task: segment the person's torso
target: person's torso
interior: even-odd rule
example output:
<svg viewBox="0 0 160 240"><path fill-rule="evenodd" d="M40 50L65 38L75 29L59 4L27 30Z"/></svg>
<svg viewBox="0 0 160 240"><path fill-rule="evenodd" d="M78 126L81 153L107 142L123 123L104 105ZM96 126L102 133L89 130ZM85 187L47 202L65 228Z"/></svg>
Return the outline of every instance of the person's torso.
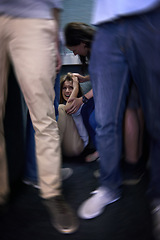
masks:
<svg viewBox="0 0 160 240"><path fill-rule="evenodd" d="M101 23L114 20L124 16L132 15L141 13L146 12L155 7L156 7L156 5L160 4L160 0L111 0L95 0L94 9L93 11L92 24L97 25Z"/></svg>
<svg viewBox="0 0 160 240"><path fill-rule="evenodd" d="M53 13L51 10L56 7L57 8L62 8L62 0L11 0L9 1L5 0L1 0L0 3L0 14L1 14L13 17L26 18L36 18L49 19L53 19Z"/></svg>

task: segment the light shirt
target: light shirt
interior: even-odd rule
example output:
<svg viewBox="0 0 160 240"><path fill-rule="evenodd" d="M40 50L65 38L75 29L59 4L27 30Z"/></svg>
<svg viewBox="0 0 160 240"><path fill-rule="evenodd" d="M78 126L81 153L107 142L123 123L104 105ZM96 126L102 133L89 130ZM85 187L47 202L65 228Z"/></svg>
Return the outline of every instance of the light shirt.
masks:
<svg viewBox="0 0 160 240"><path fill-rule="evenodd" d="M32 18L49 19L53 19L53 12L50 10L54 8L62 9L62 1L64 0L0 0L0 14L1 14L13 17L26 18Z"/></svg>
<svg viewBox="0 0 160 240"><path fill-rule="evenodd" d="M123 16L133 15L133 14L146 12L151 9L155 7L156 7L156 5L160 4L160 0L94 0L94 6L92 20L92 24L97 25L105 22L114 20L119 18Z"/></svg>
<svg viewBox="0 0 160 240"><path fill-rule="evenodd" d="M83 105L83 103L76 113L72 114L73 119L75 123L79 134L84 143L84 147L86 147L89 141L89 139L87 131L84 125L83 120L81 114L81 109Z"/></svg>

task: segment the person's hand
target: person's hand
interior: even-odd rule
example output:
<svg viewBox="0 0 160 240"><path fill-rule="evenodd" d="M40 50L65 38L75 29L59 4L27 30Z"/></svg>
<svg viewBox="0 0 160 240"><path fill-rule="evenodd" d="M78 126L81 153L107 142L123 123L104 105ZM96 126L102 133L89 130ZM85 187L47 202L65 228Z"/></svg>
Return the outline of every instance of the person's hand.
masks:
<svg viewBox="0 0 160 240"><path fill-rule="evenodd" d="M77 112L80 107L83 103L82 101L82 97L78 98L72 97L68 100L68 103L71 103L70 107L66 110L66 113L69 114L73 114Z"/></svg>
<svg viewBox="0 0 160 240"><path fill-rule="evenodd" d="M79 82L82 83L86 81L88 81L86 77L88 76L83 76L77 73L73 73L73 76L77 77Z"/></svg>

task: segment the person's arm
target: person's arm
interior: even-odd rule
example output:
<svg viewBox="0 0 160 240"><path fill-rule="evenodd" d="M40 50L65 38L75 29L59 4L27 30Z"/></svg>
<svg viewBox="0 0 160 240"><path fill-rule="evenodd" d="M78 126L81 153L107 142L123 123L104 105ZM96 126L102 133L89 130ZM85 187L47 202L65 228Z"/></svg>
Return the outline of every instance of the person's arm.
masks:
<svg viewBox="0 0 160 240"><path fill-rule="evenodd" d="M73 90L65 106L66 113L71 107L72 103L73 102L69 100L72 99L73 99L77 97L79 90L79 83L77 77L73 76L72 80L73 78Z"/></svg>
<svg viewBox="0 0 160 240"><path fill-rule="evenodd" d="M93 89L92 89L84 95L87 99L89 99L93 97Z"/></svg>
<svg viewBox="0 0 160 240"><path fill-rule="evenodd" d="M70 97L68 101L69 104L70 102L70 107L66 109L67 114L72 114L76 112L77 112L80 107L84 102L83 101L83 96L79 98L75 97ZM93 91L92 89L84 95L87 99L89 99L93 97Z"/></svg>
<svg viewBox="0 0 160 240"><path fill-rule="evenodd" d="M79 82L82 83L90 80L90 76L88 75L84 76L79 74L80 73L73 73L73 75L77 77Z"/></svg>

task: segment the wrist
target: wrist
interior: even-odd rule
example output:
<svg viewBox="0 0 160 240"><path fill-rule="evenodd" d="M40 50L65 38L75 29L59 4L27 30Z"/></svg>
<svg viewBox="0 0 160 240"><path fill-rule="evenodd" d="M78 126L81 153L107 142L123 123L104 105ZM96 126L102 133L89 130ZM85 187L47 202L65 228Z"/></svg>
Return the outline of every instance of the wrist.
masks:
<svg viewBox="0 0 160 240"><path fill-rule="evenodd" d="M82 97L82 101L85 105L87 103L89 99L84 95Z"/></svg>

